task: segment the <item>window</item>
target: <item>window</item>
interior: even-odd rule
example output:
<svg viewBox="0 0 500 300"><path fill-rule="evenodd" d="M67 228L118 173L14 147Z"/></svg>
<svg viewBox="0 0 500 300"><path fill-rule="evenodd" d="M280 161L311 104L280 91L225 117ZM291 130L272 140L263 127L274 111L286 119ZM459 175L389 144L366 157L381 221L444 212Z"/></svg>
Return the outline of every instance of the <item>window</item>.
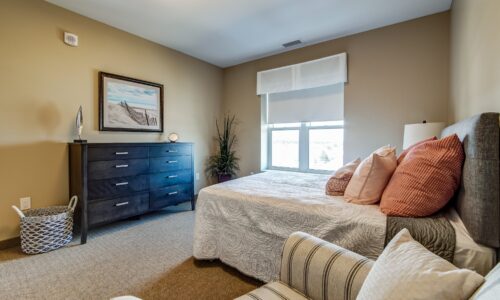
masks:
<svg viewBox="0 0 500 300"><path fill-rule="evenodd" d="M344 84L347 80L347 53L341 53L336 55L274 69L257 72L257 95L261 95L261 169L277 169L307 172L327 172L340 168L343 164L344 116Z"/></svg>
<svg viewBox="0 0 500 300"><path fill-rule="evenodd" d="M328 121L324 122L281 123L268 125L268 156L268 169L274 169L293 170L311 172L331 171L340 168L343 164L343 121Z"/></svg>

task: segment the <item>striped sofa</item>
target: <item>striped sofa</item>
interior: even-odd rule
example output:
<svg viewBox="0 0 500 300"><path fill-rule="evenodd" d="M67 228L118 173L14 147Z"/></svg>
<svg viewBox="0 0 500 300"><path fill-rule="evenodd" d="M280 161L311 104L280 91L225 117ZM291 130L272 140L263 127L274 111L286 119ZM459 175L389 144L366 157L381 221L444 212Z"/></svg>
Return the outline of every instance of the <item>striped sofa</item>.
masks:
<svg viewBox="0 0 500 300"><path fill-rule="evenodd" d="M280 281L272 282L265 285L238 298L238 300L257 300L261 299L272 300L277 299L281 300L288 299L292 300L307 299L355 299L368 273L373 265L373 261L355 253L302 232L295 232L285 242L282 254L281 264Z"/></svg>
<svg viewBox="0 0 500 300"><path fill-rule="evenodd" d="M305 299L340 300L356 299L359 291L374 262L360 255L305 233L295 232L286 241L282 253L281 264L280 281L271 282L240 297L236 300L301 300ZM479 300L492 300L497 298L500 293L500 263L486 276L486 281L471 298Z"/></svg>

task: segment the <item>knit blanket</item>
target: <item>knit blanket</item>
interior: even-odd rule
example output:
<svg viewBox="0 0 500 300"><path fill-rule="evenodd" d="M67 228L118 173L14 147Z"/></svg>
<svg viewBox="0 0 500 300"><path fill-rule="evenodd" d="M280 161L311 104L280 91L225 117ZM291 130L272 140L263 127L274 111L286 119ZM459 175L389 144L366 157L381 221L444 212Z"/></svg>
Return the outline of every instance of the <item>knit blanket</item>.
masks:
<svg viewBox="0 0 500 300"><path fill-rule="evenodd" d="M432 216L420 218L402 217L387 217L387 225L385 243L386 244L400 231L404 228L408 229L412 237L430 251L452 263L453 261L456 243L456 238L455 231L449 220L439 213Z"/></svg>

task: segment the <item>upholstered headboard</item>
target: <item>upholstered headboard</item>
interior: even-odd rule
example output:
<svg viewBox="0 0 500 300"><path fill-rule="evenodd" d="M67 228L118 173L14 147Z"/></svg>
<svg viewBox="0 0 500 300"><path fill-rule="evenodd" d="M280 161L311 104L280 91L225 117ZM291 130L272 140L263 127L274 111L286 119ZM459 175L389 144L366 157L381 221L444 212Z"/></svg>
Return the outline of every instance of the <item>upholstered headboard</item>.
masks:
<svg viewBox="0 0 500 300"><path fill-rule="evenodd" d="M456 133L463 143L466 158L464 163L461 186L454 203L457 211L470 234L476 242L495 248L500 248L500 136L499 113L484 113L472 117L445 128L442 133L442 137Z"/></svg>

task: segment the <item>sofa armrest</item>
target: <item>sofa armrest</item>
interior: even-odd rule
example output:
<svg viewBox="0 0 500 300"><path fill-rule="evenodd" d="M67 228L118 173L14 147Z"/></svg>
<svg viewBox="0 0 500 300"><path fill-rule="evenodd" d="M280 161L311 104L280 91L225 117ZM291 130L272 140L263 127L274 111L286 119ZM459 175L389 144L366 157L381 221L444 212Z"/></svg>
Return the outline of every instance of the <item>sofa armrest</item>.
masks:
<svg viewBox="0 0 500 300"><path fill-rule="evenodd" d="M355 299L365 279L373 264L372 260L338 246L302 232L294 232L285 242L282 255L280 276L280 280L312 299Z"/></svg>

